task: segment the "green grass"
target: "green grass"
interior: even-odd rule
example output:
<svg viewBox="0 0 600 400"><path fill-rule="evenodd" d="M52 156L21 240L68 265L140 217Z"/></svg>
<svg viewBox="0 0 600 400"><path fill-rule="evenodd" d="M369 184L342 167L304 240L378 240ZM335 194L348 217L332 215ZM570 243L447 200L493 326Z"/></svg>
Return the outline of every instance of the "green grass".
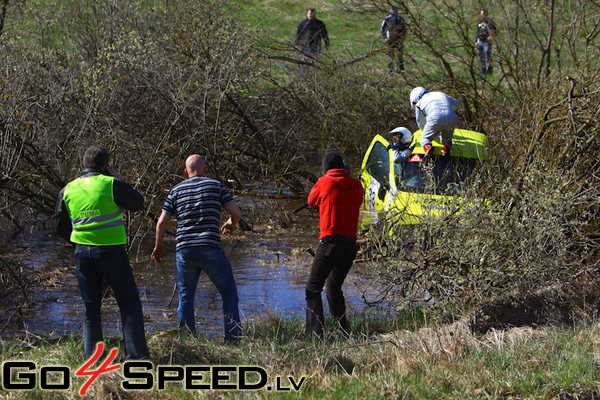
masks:
<svg viewBox="0 0 600 400"><path fill-rule="evenodd" d="M252 398L404 398L432 399L455 398L503 398L552 399L566 392L578 396L588 394L598 397L600 386L598 363L600 329L596 323L575 328L517 329L475 337L458 326L425 328L425 319L420 315L415 323L410 317L373 315L353 317L350 338L335 332L330 322L327 331L335 333L324 341L308 342L303 338L303 320L285 319L278 315L268 315L263 320L245 326L245 337L237 346L226 346L218 339L196 338L173 331L151 335L149 339L153 361L157 364L188 365L202 363L210 364L261 365L272 376L308 377L300 392L276 393L264 390L255 392L189 392L173 384L164 392L126 393L134 398L202 398L225 397ZM340 10L339 2L318 1L313 4L318 10L318 16L327 24L332 40L331 56L341 63L381 46L378 36L379 25L385 13L348 13ZM238 1L230 12L246 25L261 33L260 39L274 43L292 43L297 24L305 17L305 4L297 1ZM57 340L0 341L2 352L0 360L33 360L39 365L68 365L73 372L83 364L82 344L78 336ZM0 392L0 398L78 398L76 391L82 383L82 378L74 378L75 386L67 392ZM120 376L113 374L101 378L93 388L93 398L116 393L115 397L127 398L119 392ZM39 1L48 8L40 11L39 28L47 27L45 40L62 44L63 37L50 28L57 23L48 2ZM365 74L377 75L387 68L387 59L383 54L359 64L365 66ZM419 60L425 59L427 52L409 38L409 51ZM406 105L405 85L395 89L398 101ZM36 22L26 21L20 27L24 35ZM122 355L122 342L113 340L110 344L119 346ZM466 48L457 48L456 54L466 54ZM428 85L426 78L412 83ZM329 138L323 128L323 141ZM333 64L326 56L324 63ZM357 109L360 101L353 104Z"/></svg>
<svg viewBox="0 0 600 400"><path fill-rule="evenodd" d="M379 399L396 398L430 399L479 398L552 399L563 392L576 396L600 394L600 377L597 364L600 328L596 323L576 327L536 329L518 328L507 331L493 331L484 336L474 337L461 323L443 327L429 327L412 330L413 321L405 317L355 316L349 337L327 326L328 337L322 341L306 341L303 336L303 321L269 314L263 320L245 326L245 337L237 345L224 345L221 340L196 337L174 330L151 335L148 340L154 365L253 365L262 367L268 374L268 384L275 387L277 377L283 377L280 387L291 387L286 376L292 376L296 382L307 377L299 391L274 392L263 389L245 392L224 390L210 391L187 390L179 383L168 384L165 390L127 392L119 387L124 378L115 373L104 374L90 387L90 398L99 398L113 393L125 398L162 398L166 399L227 397L232 398L313 398L336 399L359 398ZM83 363L81 340L75 336L57 341L30 343L14 341L3 342L1 361L30 360L39 365L66 365L74 373ZM70 390L45 392L38 389L32 392L0 391L0 395L13 399L34 399L75 398L84 380L74 376ZM112 339L108 346L118 345Z"/></svg>
<svg viewBox="0 0 600 400"><path fill-rule="evenodd" d="M308 6L315 7L317 11L317 17L325 23L329 34L331 46L328 51L323 51L322 61L326 63L330 61L338 65L355 59L383 47L383 43L380 37L380 25L386 13L371 9L367 12L352 12L345 9L339 1L321 1L309 4L297 1L276 1L242 0L232 7L232 12L242 24L255 28L262 47L267 43L281 50L271 52L274 54L299 59L300 55L291 48L295 37L297 26L306 16L306 10ZM387 56L383 53L359 63L369 71L383 73L387 68ZM283 77L288 73L276 74Z"/></svg>
<svg viewBox="0 0 600 400"><path fill-rule="evenodd" d="M366 76L379 81L387 79L388 56L384 53L376 54L350 66L342 66L348 62L363 57L371 52L384 49L384 45L380 37L380 24L387 14L385 3L377 3L381 10L368 3L345 3L332 0L309 3L287 0L283 1L265 0L240 0L233 2L222 2L228 10L224 15L233 17L236 23L249 28L248 37L261 52L261 56L284 57L300 60L301 56L292 46L298 24L306 17L306 7L317 8L317 17L325 22L329 33L331 44L329 51L324 51L321 66L326 69L338 70L345 76ZM101 36L110 27L109 18L102 17L102 13L111 7L99 6L97 16L81 2L72 0L67 4L46 0L38 0L34 10L24 11L15 26L15 36L22 38L33 47L38 46L72 53L74 60L86 55L81 48L82 43L95 40L94 31L98 30ZM407 78L394 80L384 85L395 87L402 96L406 96L412 87L442 78L446 75L439 63L417 39L414 32L409 32L405 47L406 52ZM468 51L455 33L444 33L444 44L439 44L443 53L449 53L446 59L458 73L465 74L468 68L460 58L468 58ZM295 78L296 64L266 58L262 64L281 85ZM166 2L159 0L136 1L134 9L141 10L139 18L151 25L158 14L171 12L165 6ZM424 25L434 27L446 32L452 32L452 23L427 4L423 11L431 20ZM120 18L125 18L130 11L121 11ZM215 2L215 7L220 8L220 3ZM11 16L11 26L16 17ZM116 21L117 26L125 22ZM91 31L86 33L87 25Z"/></svg>

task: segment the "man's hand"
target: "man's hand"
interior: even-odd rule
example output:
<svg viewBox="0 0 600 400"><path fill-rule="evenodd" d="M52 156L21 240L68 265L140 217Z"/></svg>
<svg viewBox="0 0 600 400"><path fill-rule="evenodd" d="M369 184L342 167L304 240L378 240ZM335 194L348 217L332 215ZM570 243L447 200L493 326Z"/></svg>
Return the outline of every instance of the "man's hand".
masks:
<svg viewBox="0 0 600 400"><path fill-rule="evenodd" d="M151 257L155 262L160 263L165 253L164 248L161 244L160 246L155 246L151 255Z"/></svg>
<svg viewBox="0 0 600 400"><path fill-rule="evenodd" d="M160 216L156 228L155 246L151 256L151 258L158 263L160 263L165 253L164 249L163 244L164 237L167 229L167 225L171 218L171 216L163 211Z"/></svg>
<svg viewBox="0 0 600 400"><path fill-rule="evenodd" d="M107 164L105 168L106 172L111 176L121 179L121 176L117 169L108 164Z"/></svg>
<svg viewBox="0 0 600 400"><path fill-rule="evenodd" d="M223 234L227 233L231 233L234 231L237 224L242 218L242 213L238 206L236 202L232 202L225 206L224 205L224 209L230 214L230 218L222 225L221 230Z"/></svg>
<svg viewBox="0 0 600 400"><path fill-rule="evenodd" d="M236 223L235 225L230 217L222 226L221 229L221 233L225 234L228 233L232 233L235 229Z"/></svg>

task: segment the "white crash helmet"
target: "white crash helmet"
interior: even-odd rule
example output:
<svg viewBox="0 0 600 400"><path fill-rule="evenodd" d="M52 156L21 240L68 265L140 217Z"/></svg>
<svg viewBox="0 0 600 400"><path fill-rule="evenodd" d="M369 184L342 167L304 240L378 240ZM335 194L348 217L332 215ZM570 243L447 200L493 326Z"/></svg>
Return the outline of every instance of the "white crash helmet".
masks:
<svg viewBox="0 0 600 400"><path fill-rule="evenodd" d="M420 100L423 95L428 92L425 88L421 87L416 87L411 91L410 96L410 102L411 108L415 108L416 103Z"/></svg>
<svg viewBox="0 0 600 400"><path fill-rule="evenodd" d="M405 145L409 145L412 141L412 134L409 129L408 129L404 127L398 127L389 132L390 133L394 135L396 134L400 134L401 138L400 142Z"/></svg>

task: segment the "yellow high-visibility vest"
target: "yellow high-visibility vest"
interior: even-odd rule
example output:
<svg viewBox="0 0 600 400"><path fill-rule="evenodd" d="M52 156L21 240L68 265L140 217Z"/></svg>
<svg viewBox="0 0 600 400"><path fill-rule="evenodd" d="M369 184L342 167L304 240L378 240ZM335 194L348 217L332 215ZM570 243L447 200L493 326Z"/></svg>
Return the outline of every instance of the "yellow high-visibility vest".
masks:
<svg viewBox="0 0 600 400"><path fill-rule="evenodd" d="M71 241L78 244L102 246L126 244L127 240L121 209L114 202L113 189L114 177L99 174L94 176L79 178L67 184L65 188L63 199L71 219L73 229L70 237Z"/></svg>

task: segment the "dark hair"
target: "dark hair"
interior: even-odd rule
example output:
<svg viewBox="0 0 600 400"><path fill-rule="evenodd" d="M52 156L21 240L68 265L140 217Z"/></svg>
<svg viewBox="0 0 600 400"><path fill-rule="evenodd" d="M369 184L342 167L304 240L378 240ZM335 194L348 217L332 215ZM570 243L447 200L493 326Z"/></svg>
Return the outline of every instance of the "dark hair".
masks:
<svg viewBox="0 0 600 400"><path fill-rule="evenodd" d="M316 13L316 9L314 8L308 8L307 11L311 11Z"/></svg>
<svg viewBox="0 0 600 400"><path fill-rule="evenodd" d="M82 164L83 168L87 168L102 169L102 167L109 163L110 157L108 151L104 148L100 146L96 145L92 145L85 151Z"/></svg>

